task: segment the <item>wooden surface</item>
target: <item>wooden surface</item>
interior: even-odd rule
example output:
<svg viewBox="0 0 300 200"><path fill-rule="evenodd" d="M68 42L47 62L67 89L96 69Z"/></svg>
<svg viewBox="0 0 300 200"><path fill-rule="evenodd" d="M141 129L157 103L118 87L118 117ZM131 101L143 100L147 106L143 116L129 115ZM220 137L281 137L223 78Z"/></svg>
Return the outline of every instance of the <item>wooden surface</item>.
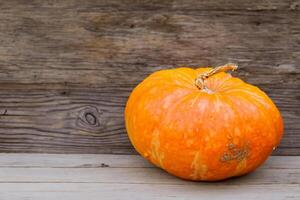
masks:
<svg viewBox="0 0 300 200"><path fill-rule="evenodd" d="M135 155L112 155L94 154L82 155L71 154L67 155L43 154L0 154L0 200L38 200L43 199L47 200L54 199L70 200L85 199L92 200L105 199L105 200L116 199L195 199L199 200L204 199L218 199L245 200L249 199L280 200L293 200L300 199L300 157L296 156L275 156L270 158L263 166L253 173L246 176L213 183L197 182L185 181L172 176L148 163L140 157Z"/></svg>
<svg viewBox="0 0 300 200"><path fill-rule="evenodd" d="M157 70L187 65L192 67L223 64L229 62L237 62L241 68L234 74L245 80L260 87L269 94L282 112L285 123L285 134L279 149L273 154L280 155L300 155L300 4L300 0L270 0L266 1L256 0L188 0L184 1L174 0L157 1L139 0L123 0L101 1L87 0L43 1L0 0L0 152L81 153L101 153L130 154L135 153L129 142L124 128L123 115L124 106L130 92L144 77ZM149 186L140 186L142 190Z"/></svg>

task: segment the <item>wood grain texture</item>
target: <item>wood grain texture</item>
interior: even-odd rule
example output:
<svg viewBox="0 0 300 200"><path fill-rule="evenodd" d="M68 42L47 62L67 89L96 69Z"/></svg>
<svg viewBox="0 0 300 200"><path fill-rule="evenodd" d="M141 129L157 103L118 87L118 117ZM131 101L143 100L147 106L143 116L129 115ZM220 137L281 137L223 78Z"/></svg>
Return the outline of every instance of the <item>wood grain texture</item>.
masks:
<svg viewBox="0 0 300 200"><path fill-rule="evenodd" d="M257 198L269 200L299 199L300 195L299 185L300 183L300 156L275 156L269 158L263 166L256 171L246 176L213 183L185 181L172 176L148 163L140 157L135 155L120 155L86 154L76 155L38 154L0 154L0 199L7 200L44 199L48 200L53 199L75 200L84 198L89 200L100 199L179 199L253 199Z"/></svg>
<svg viewBox="0 0 300 200"><path fill-rule="evenodd" d="M127 138L123 120L123 110L130 91L146 76L157 70L182 66L189 66L193 67L223 64L229 62L237 62L241 69L234 74L245 80L260 87L269 94L282 112L285 123L285 136L275 155L300 155L300 0L270 0L266 1L252 0L241 1L237 0L206 0L202 1L190 0L183 1L175 0L158 1L138 0L89 1L81 0L51 1L13 1L0 1L0 114L0 152L81 153L104 153L127 154L135 153Z"/></svg>
<svg viewBox="0 0 300 200"><path fill-rule="evenodd" d="M0 198L4 200L41 200L39 199L48 200L80 200L84 199L93 200L99 200L99 198L107 200L117 200L122 199L127 200L137 200L141 199L146 200L158 200L162 199L169 200L204 200L208 199L215 200L224 200L228 199L237 200L250 200L263 198L265 200L296 200L300 198L299 191L299 186L295 185L280 184L276 185L266 185L226 186L228 185L221 186L198 184L200 185L175 185L135 184L126 184L94 183L22 183L0 183Z"/></svg>
<svg viewBox="0 0 300 200"><path fill-rule="evenodd" d="M34 168L99 168L103 167L118 168L156 168L155 166L143 158L139 155L122 155L100 154L28 154L24 153L16 154L18 153L8 154L2 153L0 156L0 168L25 168L29 167ZM273 156L261 166L260 169L300 169L300 159L297 159L297 157L289 156Z"/></svg>

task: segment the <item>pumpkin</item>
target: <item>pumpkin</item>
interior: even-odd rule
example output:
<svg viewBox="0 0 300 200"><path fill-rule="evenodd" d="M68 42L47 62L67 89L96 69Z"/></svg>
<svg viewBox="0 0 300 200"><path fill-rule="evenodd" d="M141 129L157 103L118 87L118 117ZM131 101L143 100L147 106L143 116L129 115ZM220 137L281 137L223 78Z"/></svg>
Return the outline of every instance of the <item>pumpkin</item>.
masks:
<svg viewBox="0 0 300 200"><path fill-rule="evenodd" d="M185 179L199 181L215 181L246 174L254 170L263 163L280 142L283 132L283 121L279 111L270 98L258 88L230 75L225 71L237 69L237 64L228 64L215 68L200 68L196 69L188 68L180 68L163 70L155 72L142 81L132 92L126 105L125 112L126 128L131 142L139 154L157 166L178 177Z"/></svg>

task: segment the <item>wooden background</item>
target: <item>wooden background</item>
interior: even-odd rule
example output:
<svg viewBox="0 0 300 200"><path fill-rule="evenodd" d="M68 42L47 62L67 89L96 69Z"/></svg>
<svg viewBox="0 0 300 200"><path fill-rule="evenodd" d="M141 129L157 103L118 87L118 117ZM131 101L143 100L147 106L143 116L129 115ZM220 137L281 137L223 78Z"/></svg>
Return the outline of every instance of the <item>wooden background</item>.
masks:
<svg viewBox="0 0 300 200"><path fill-rule="evenodd" d="M144 77L157 70L187 65L194 67L209 65L218 65L230 62L237 62L241 68L234 74L245 80L260 87L269 94L282 112L285 123L285 135L279 148L275 151L274 155L300 155L300 0L188 0L184 1L176 0L131 0L94 1L78 0L52 1L0 0L0 152L71 153L101 153L130 154L135 153L128 140L124 126L123 116L124 106L130 92Z"/></svg>

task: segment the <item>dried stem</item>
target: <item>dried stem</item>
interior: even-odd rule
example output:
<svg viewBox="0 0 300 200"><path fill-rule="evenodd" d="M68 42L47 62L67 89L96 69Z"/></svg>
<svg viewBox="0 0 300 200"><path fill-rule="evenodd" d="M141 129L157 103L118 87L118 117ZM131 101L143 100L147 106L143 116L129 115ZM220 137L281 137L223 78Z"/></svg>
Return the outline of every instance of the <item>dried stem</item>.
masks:
<svg viewBox="0 0 300 200"><path fill-rule="evenodd" d="M207 90L207 88L204 83L205 79L206 79L214 75L215 74L222 72L225 72L229 70L233 71L237 69L238 67L237 65L232 63L228 63L228 64L214 68L211 70L202 74L201 74L196 78L195 83L198 88L202 90Z"/></svg>

